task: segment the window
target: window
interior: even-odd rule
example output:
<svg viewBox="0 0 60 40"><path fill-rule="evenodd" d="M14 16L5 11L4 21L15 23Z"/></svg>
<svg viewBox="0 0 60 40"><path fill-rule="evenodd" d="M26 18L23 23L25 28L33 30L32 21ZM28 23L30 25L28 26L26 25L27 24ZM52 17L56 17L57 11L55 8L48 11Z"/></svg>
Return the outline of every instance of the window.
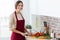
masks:
<svg viewBox="0 0 60 40"><path fill-rule="evenodd" d="M0 0L0 38L9 37L10 37L11 31L10 33L9 26L9 16L11 13L12 11L13 13L14 8L14 4L15 0Z"/></svg>

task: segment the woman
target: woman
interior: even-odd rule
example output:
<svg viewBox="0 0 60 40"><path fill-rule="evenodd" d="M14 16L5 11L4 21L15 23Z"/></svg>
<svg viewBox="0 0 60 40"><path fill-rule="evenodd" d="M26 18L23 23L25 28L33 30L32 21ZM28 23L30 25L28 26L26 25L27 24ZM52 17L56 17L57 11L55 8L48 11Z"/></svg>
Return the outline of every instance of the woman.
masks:
<svg viewBox="0 0 60 40"><path fill-rule="evenodd" d="M23 2L21 1L17 1L15 5L15 9L16 9L14 13L12 15L11 13L10 20L10 28L12 31L11 40L26 40L25 37L24 31L25 32L24 30L28 31L24 28L25 22L23 15L22 17L21 11L23 8Z"/></svg>

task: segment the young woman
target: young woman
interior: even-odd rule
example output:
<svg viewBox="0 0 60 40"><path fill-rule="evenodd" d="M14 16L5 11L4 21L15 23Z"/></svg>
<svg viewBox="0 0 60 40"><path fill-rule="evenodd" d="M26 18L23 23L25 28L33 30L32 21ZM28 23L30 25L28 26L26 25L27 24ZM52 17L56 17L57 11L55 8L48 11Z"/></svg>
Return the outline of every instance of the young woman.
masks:
<svg viewBox="0 0 60 40"><path fill-rule="evenodd" d="M23 2L21 1L17 1L15 5L15 10L13 14L11 14L10 19L10 28L12 32L11 39L12 40L26 40L25 37L25 33L24 35L25 30L26 30L24 26L25 24L25 20L23 16L22 15L21 11L23 8Z"/></svg>

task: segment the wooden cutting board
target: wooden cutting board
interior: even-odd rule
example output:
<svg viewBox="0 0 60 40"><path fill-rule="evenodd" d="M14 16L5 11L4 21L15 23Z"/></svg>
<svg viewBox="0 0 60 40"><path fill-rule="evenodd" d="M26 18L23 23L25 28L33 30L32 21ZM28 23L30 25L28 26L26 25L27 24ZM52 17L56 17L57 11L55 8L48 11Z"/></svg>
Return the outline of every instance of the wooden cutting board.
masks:
<svg viewBox="0 0 60 40"><path fill-rule="evenodd" d="M44 37L42 36L38 38L34 37L27 36L26 39L27 40L50 40L48 39L44 39Z"/></svg>

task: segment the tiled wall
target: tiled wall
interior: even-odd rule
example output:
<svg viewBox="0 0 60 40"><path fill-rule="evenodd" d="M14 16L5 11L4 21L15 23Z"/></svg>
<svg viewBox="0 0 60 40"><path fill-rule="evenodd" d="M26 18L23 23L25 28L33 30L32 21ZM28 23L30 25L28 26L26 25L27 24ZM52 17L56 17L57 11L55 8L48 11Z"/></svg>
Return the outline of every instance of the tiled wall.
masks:
<svg viewBox="0 0 60 40"><path fill-rule="evenodd" d="M56 17L45 16L41 15L32 15L32 24L33 30L35 30L37 29L37 31L43 31L44 30L44 26L43 22L46 21L49 28L50 28L50 33L52 29L54 32L55 33L60 33L60 18ZM37 20L37 24L38 26L36 28L36 22ZM34 29L34 28L35 28L36 29Z"/></svg>

